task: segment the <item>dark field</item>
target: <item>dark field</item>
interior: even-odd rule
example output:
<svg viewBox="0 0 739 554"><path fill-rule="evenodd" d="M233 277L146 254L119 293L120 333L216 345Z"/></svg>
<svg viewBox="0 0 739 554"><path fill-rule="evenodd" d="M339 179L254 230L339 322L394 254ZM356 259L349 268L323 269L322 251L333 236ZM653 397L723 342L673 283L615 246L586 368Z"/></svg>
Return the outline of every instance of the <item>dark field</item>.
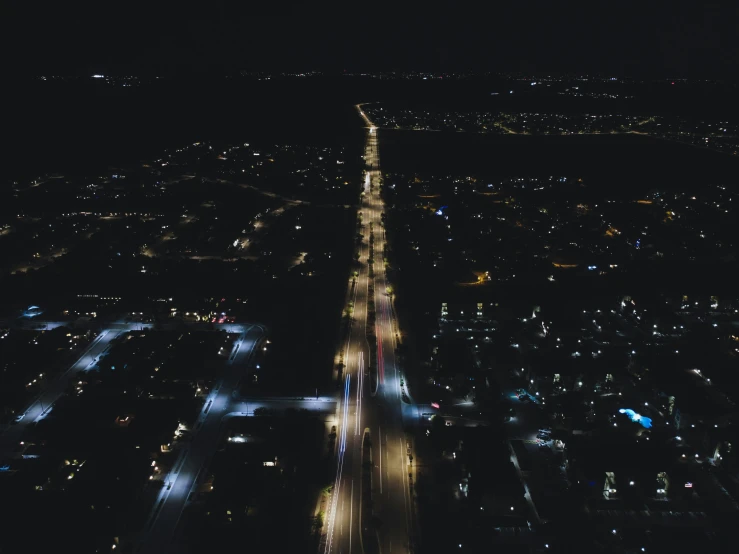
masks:
<svg viewBox="0 0 739 554"><path fill-rule="evenodd" d="M739 160L720 153L637 135L594 135L548 136L492 135L464 133L382 130L379 135L383 170L390 172L414 172L424 174L444 174L498 176L555 176L562 175L585 178L607 185L670 188L671 184L718 183L735 183L739 173Z"/></svg>
<svg viewBox="0 0 739 554"><path fill-rule="evenodd" d="M41 85L34 83L13 90L15 111L8 117L5 131L9 141L7 158L12 161L3 173L0 186L12 178L21 179L46 173L89 174L110 167L122 167L152 156L160 156L164 149L175 148L197 141L218 141L228 143L251 142L263 144L355 145L359 152L362 136L361 122L353 106L354 99L344 95L339 97L332 86L298 83L294 86L274 85L263 82L246 83L177 81L126 89L102 87L87 83Z"/></svg>

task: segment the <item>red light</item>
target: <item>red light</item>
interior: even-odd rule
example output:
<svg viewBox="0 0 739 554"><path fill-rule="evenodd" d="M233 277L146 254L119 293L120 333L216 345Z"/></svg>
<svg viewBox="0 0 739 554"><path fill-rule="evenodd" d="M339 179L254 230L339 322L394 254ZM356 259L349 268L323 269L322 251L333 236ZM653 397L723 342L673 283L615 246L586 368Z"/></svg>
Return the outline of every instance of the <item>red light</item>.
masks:
<svg viewBox="0 0 739 554"><path fill-rule="evenodd" d="M435 403L431 403L431 407L438 409L440 408L439 404L434 402Z"/></svg>
<svg viewBox="0 0 739 554"><path fill-rule="evenodd" d="M675 85L675 82L671 82L672 85Z"/></svg>

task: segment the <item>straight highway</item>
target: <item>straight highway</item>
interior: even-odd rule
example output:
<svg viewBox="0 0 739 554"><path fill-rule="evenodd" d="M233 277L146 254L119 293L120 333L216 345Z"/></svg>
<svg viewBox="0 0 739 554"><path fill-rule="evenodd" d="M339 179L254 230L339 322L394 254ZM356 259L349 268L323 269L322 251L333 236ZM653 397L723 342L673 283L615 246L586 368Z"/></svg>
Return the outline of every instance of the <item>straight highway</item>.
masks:
<svg viewBox="0 0 739 554"><path fill-rule="evenodd" d="M380 195L381 175L379 161L377 129L358 105L357 109L368 129L364 156L367 168L361 206L365 238L369 240L370 222L374 239L374 272L370 277L369 243L363 242L360 252L360 266L354 291L354 320L345 353L346 367L338 411L339 435L335 481L327 515L326 537L322 547L325 554L333 552L343 554L408 553L413 551L412 537L413 519L410 495L408 445L403 426L403 406L400 390L400 376L395 359L396 327L387 289L384 266L385 233L382 223L383 202ZM367 339L371 299L375 309L375 333L378 347L371 349ZM365 429L369 430L372 452L366 454L362 446ZM363 471L369 471L371 475L370 485L363 485ZM371 464L365 456L371 456Z"/></svg>

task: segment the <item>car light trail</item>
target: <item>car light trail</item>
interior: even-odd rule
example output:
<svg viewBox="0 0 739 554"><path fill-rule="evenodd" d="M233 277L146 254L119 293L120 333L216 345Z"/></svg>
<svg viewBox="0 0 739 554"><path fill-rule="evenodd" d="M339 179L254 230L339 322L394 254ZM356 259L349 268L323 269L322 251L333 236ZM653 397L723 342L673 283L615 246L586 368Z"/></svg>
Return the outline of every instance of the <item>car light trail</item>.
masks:
<svg viewBox="0 0 739 554"><path fill-rule="evenodd" d="M343 410L337 467L337 471L329 508L329 521L325 553L329 554L331 550L335 525L336 513L340 494L344 460L344 455L346 448L346 432L348 425L349 402L350 388L350 375L346 374L343 401Z"/></svg>
<svg viewBox="0 0 739 554"><path fill-rule="evenodd" d="M346 446L346 429L348 425L349 400L350 386L350 375L347 375L345 381L344 397L343 414L342 424L341 441L340 451L342 455L345 450Z"/></svg>

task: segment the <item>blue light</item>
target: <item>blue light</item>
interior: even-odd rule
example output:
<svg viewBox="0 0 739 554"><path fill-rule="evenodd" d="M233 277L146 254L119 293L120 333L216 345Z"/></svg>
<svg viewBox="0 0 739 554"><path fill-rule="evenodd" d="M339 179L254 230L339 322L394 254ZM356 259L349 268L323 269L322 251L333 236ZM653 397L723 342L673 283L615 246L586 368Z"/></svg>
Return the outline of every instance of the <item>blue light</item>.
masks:
<svg viewBox="0 0 739 554"><path fill-rule="evenodd" d="M42 314L43 312L39 306L29 306L24 312L23 314L25 317L32 318Z"/></svg>
<svg viewBox="0 0 739 554"><path fill-rule="evenodd" d="M627 415L632 422L636 422L648 429L652 427L652 419L641 415L630 409L625 409L621 408L623 409L619 409L619 413Z"/></svg>

